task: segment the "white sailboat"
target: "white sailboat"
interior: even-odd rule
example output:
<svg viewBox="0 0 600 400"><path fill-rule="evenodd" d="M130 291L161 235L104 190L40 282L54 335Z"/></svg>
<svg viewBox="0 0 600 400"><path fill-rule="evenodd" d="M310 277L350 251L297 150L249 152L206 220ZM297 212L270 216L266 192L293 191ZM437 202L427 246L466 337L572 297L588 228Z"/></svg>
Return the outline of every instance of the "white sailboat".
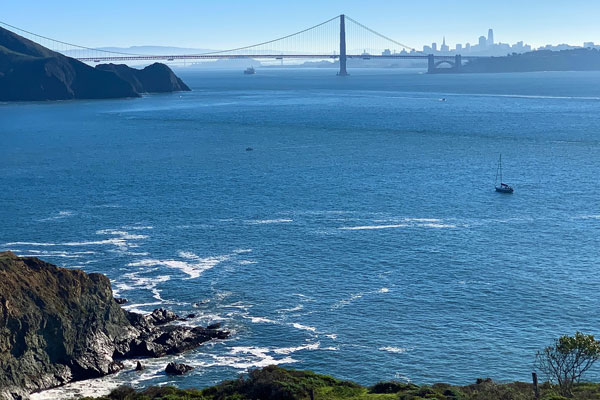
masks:
<svg viewBox="0 0 600 400"><path fill-rule="evenodd" d="M496 192L511 194L515 191L513 188L507 184L503 183L502 169L502 165L501 154L500 155L497 170L495 184L495 188ZM500 184L498 187L498 177L500 177Z"/></svg>

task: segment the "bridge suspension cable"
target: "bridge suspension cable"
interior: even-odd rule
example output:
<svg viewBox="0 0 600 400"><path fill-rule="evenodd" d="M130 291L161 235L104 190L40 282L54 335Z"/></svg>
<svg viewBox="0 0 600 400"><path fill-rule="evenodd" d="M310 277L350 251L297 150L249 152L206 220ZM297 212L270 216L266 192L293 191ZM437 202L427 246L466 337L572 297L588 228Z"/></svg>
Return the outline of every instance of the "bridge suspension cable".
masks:
<svg viewBox="0 0 600 400"><path fill-rule="evenodd" d="M219 54L244 50L246 50L257 47L274 43L296 36L328 24L328 23L339 19L339 15L328 20L297 32L275 39L252 45L237 48L226 50L216 51L197 54L200 55L208 55Z"/></svg>
<svg viewBox="0 0 600 400"><path fill-rule="evenodd" d="M275 59L294 58L337 59L340 55L340 40L341 16L336 16L318 24L285 36L251 45L225 50L219 50L190 54L157 55L134 53L89 47L55 39L26 30L1 21L0 24L18 33L27 38L63 54L88 62L111 61L160 60L170 61L191 59L248 58ZM398 56L409 54L422 57L423 53L372 29L350 17L344 16L348 23L345 25L347 56L351 58L387 55ZM402 49L402 53L396 53L396 49L390 50L394 45Z"/></svg>
<svg viewBox="0 0 600 400"><path fill-rule="evenodd" d="M142 56L142 54L129 53L123 52L112 51L96 48L92 48L84 46L66 42L41 35L34 33L18 27L12 25L2 21L0 21L0 25L6 26L12 29L21 33L25 37L33 41L36 41L39 45L39 39L44 39L42 40L48 41L78 49L111 54L125 55L132 56ZM31 37L37 38L38 41L31 39ZM56 48L50 47L51 50L55 50Z"/></svg>
<svg viewBox="0 0 600 400"><path fill-rule="evenodd" d="M367 31L381 38L399 46L403 48L404 49L409 50L414 52L418 52L424 54L423 52L416 50L416 49L401 43L370 28L364 25L348 16L345 17L345 18L355 24Z"/></svg>

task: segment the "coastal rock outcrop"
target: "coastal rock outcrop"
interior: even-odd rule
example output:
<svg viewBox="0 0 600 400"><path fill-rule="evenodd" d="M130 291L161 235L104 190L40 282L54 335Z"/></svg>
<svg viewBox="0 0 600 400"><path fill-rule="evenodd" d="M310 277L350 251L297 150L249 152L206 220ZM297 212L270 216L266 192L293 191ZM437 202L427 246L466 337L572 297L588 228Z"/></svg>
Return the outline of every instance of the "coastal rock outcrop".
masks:
<svg viewBox="0 0 600 400"><path fill-rule="evenodd" d="M84 63L48 49L15 33L0 27L0 101L23 101L114 98L139 97L141 93L178 91L190 89L165 65L156 63L141 70L134 69L124 65L113 68L105 66L94 68Z"/></svg>
<svg viewBox="0 0 600 400"><path fill-rule="evenodd" d="M19 257L9 252L2 252L0 256L0 399L26 398L28 393L64 384L68 382L103 376L121 370L123 366L119 359L134 357L155 357L187 351L211 339L228 337L228 332L212 329L171 324L178 316L170 311L159 309L146 316L122 310L113 297L109 279L101 274L87 274L80 270L60 268L35 258Z"/></svg>
<svg viewBox="0 0 600 400"><path fill-rule="evenodd" d="M184 364L177 363L173 362L171 362L166 366L165 371L166 373L172 375L182 375L194 369L194 367Z"/></svg>

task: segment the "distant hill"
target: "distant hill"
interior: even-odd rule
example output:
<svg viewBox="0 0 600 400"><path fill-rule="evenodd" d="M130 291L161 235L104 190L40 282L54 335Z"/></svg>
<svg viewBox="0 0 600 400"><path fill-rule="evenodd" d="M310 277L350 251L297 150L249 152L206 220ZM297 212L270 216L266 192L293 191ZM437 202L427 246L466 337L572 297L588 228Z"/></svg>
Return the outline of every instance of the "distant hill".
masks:
<svg viewBox="0 0 600 400"><path fill-rule="evenodd" d="M128 54L151 55L174 55L197 54L208 53L216 50L193 48L186 48L167 46L132 46L130 47L101 47L96 49L100 50ZM65 50L62 54L75 57L80 53L80 50Z"/></svg>
<svg viewBox="0 0 600 400"><path fill-rule="evenodd" d="M115 69L102 66L94 68L74 59L53 51L0 27L0 101L24 101L47 100L115 98L139 97L140 93L190 90L165 64L155 64L140 71L124 66L119 66L119 74ZM130 70L126 75L124 67Z"/></svg>
<svg viewBox="0 0 600 400"><path fill-rule="evenodd" d="M103 47L98 49L102 50L136 54L159 55L172 55L195 54L207 53L215 51L211 49L191 48L186 48L167 46L132 46L127 48L117 47Z"/></svg>
<svg viewBox="0 0 600 400"><path fill-rule="evenodd" d="M514 54L502 57L492 57L473 60L463 66L460 72L473 73L523 72L544 71L595 71L600 70L600 50L591 48L580 48L578 49L557 51L541 50L519 54Z"/></svg>
<svg viewBox="0 0 600 400"><path fill-rule="evenodd" d="M173 73L169 67L164 64L159 63L155 63L140 70L121 64L117 65L113 64L101 64L97 66L95 70L111 72L115 74L120 78L130 83L136 92L141 93L153 93L179 91L188 91L190 90L185 83Z"/></svg>

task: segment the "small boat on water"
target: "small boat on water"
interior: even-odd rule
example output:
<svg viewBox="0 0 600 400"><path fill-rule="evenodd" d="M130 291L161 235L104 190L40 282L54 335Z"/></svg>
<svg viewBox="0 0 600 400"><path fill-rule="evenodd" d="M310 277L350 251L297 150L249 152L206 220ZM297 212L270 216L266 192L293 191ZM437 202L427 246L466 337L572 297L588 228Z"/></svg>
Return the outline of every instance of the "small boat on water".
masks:
<svg viewBox="0 0 600 400"><path fill-rule="evenodd" d="M507 184L503 183L502 166L501 153L500 155L497 170L495 184L495 188L496 192L511 194L515 191L513 188ZM500 177L500 184L498 187L498 177Z"/></svg>
<svg viewBox="0 0 600 400"><path fill-rule="evenodd" d="M255 67L250 66L250 67L245 70L244 69L244 74L249 75L255 74L256 72L254 68Z"/></svg>

